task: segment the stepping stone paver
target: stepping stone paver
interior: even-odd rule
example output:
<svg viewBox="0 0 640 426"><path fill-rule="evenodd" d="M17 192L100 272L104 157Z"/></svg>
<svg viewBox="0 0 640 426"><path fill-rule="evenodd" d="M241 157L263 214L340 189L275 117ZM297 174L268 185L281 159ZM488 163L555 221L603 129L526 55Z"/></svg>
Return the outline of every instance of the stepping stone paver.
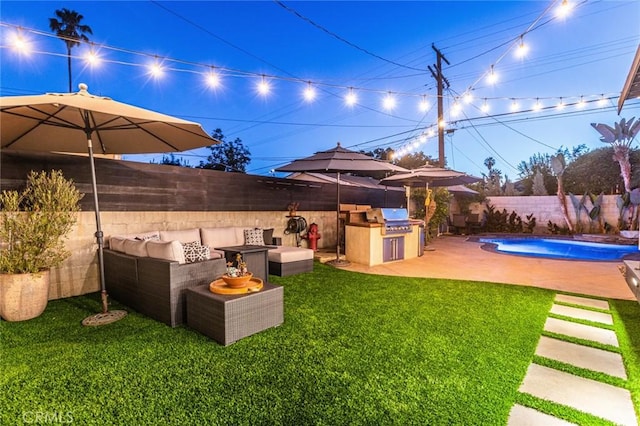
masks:
<svg viewBox="0 0 640 426"><path fill-rule="evenodd" d="M575 296L561 294L557 294L555 298L556 301L578 305L586 306L599 309L605 310L609 310L609 303L604 300L595 299L583 297Z"/></svg>
<svg viewBox="0 0 640 426"><path fill-rule="evenodd" d="M550 332L596 342L603 344L619 347L617 337L614 331L588 325L573 322L555 318L547 318L544 326L544 330Z"/></svg>
<svg viewBox="0 0 640 426"><path fill-rule="evenodd" d="M593 311L572 307L561 305L554 304L550 311L551 313L568 317L602 323L604 324L611 325L613 324L613 319L611 314Z"/></svg>
<svg viewBox="0 0 640 426"><path fill-rule="evenodd" d="M536 349L536 355L555 360L590 370L604 373L612 376L621 378L626 380L627 378L622 358L620 354L560 340L542 336Z"/></svg>
<svg viewBox="0 0 640 426"><path fill-rule="evenodd" d="M519 391L560 404L565 405L621 425L629 425L638 426L634 408L629 391L615 386L580 377L536 364L531 363Z"/></svg>
<svg viewBox="0 0 640 426"><path fill-rule="evenodd" d="M538 411L534 409L517 404L513 406L509 416L507 426L570 426L575 424Z"/></svg>

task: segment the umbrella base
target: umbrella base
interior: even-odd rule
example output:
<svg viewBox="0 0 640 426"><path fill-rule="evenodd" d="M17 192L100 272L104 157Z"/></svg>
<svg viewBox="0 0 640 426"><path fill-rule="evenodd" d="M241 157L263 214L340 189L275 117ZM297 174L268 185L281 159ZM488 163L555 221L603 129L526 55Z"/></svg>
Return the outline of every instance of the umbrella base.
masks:
<svg viewBox="0 0 640 426"><path fill-rule="evenodd" d="M104 313L100 313L90 316L86 318L82 321L82 325L87 326L95 326L106 325L117 321L123 318L127 315L127 311L121 310L116 310L112 311L108 311Z"/></svg>
<svg viewBox="0 0 640 426"><path fill-rule="evenodd" d="M342 259L336 259L332 260L325 262L325 264L336 267L346 267L350 265L351 263L350 261Z"/></svg>

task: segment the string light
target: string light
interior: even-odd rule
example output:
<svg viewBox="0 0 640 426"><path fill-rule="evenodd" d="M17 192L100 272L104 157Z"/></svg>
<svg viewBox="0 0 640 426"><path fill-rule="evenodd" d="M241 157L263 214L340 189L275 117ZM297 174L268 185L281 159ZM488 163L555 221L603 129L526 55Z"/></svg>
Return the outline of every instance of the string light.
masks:
<svg viewBox="0 0 640 426"><path fill-rule="evenodd" d="M90 48L86 53L84 58L87 63L91 66L96 66L100 64L101 63L101 59L99 55L97 54L93 48Z"/></svg>
<svg viewBox="0 0 640 426"><path fill-rule="evenodd" d="M357 102L357 96L353 90L353 88L349 88L349 90L346 96L345 97L345 101L348 106L354 106Z"/></svg>
<svg viewBox="0 0 640 426"><path fill-rule="evenodd" d="M512 98L512 100L510 108L511 111L514 112L518 111L519 107L519 105L518 101L514 98Z"/></svg>
<svg viewBox="0 0 640 426"><path fill-rule="evenodd" d="M520 42L518 47L515 52L516 56L521 59L525 57L528 52L528 47L529 46L524 43L523 36L520 36Z"/></svg>
<svg viewBox="0 0 640 426"><path fill-rule="evenodd" d="M260 95L265 96L269 94L271 90L271 87L268 81L266 80L264 74L257 86L257 90Z"/></svg>
<svg viewBox="0 0 640 426"><path fill-rule="evenodd" d="M561 4L556 10L556 16L559 18L563 19L567 17L571 12L573 8L573 3L572 3L567 0L563 0Z"/></svg>
<svg viewBox="0 0 640 426"><path fill-rule="evenodd" d="M21 54L27 54L31 53L32 49L31 48L31 44L28 39L25 38L20 30L17 31L10 36L10 40L9 44L12 46L13 50Z"/></svg>
<svg viewBox="0 0 640 426"><path fill-rule="evenodd" d="M487 82L492 85L497 83L498 79L498 75L496 74L494 69L494 65L491 65L490 71L487 76Z"/></svg>
<svg viewBox="0 0 640 426"><path fill-rule="evenodd" d="M150 65L149 66L149 74L153 77L157 79L157 78L161 78L164 74L164 70L160 62L156 59L156 61Z"/></svg>
<svg viewBox="0 0 640 426"><path fill-rule="evenodd" d="M419 110L424 113L428 111L430 107L430 105L426 98L427 97L423 95L422 99L419 104Z"/></svg>
<svg viewBox="0 0 640 426"><path fill-rule="evenodd" d="M462 111L462 107L458 101L456 100L450 110L450 114L454 117L456 117L460 115Z"/></svg>
<svg viewBox="0 0 640 426"><path fill-rule="evenodd" d="M481 107L481 111L485 113L488 113L490 111L490 107L488 103L486 98L485 98L483 103Z"/></svg>
<svg viewBox="0 0 640 426"><path fill-rule="evenodd" d="M601 96L601 97L598 102L598 106L602 107L606 106L607 102L607 100L604 95L603 93Z"/></svg>
<svg viewBox="0 0 640 426"><path fill-rule="evenodd" d="M564 109L565 105L562 98L560 98L560 100L558 104L556 105L556 109L559 110L560 110Z"/></svg>
<svg viewBox="0 0 640 426"><path fill-rule="evenodd" d="M314 88L311 83L312 82L308 82L307 86L304 91L303 93L304 99L308 102L312 102L316 97L316 92Z"/></svg>
<svg viewBox="0 0 640 426"><path fill-rule="evenodd" d="M576 105L577 110L578 109L582 109L586 106L586 102L584 100L583 96L581 96L580 99Z"/></svg>
<svg viewBox="0 0 640 426"><path fill-rule="evenodd" d="M215 70L213 66L211 70L206 76L206 82L208 86L212 88L216 88L220 86L221 82L220 76Z"/></svg>
<svg viewBox="0 0 640 426"><path fill-rule="evenodd" d="M388 93L383 100L383 108L386 110L392 110L396 107L397 103L397 102L394 96L390 93Z"/></svg>
<svg viewBox="0 0 640 426"><path fill-rule="evenodd" d="M536 99L536 102L533 104L532 109L533 111L537 111L536 112L541 110L543 106L542 105L539 99Z"/></svg>

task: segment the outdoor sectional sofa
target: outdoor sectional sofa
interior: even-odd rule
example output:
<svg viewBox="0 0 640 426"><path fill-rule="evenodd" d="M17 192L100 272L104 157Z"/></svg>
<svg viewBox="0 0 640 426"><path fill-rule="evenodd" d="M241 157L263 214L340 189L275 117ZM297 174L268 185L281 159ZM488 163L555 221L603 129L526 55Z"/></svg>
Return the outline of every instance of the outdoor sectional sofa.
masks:
<svg viewBox="0 0 640 426"><path fill-rule="evenodd" d="M223 252L214 248L247 245L265 245L264 241L273 242L272 230L238 227L220 227L216 228L199 228L171 231L155 231L123 236L110 236L109 247L104 252L106 289L113 298L143 314L174 327L186 322L186 289L211 282L226 272L226 262ZM313 267L313 251L305 248L269 245L269 273L281 275L311 271ZM272 257L274 262L272 271Z"/></svg>

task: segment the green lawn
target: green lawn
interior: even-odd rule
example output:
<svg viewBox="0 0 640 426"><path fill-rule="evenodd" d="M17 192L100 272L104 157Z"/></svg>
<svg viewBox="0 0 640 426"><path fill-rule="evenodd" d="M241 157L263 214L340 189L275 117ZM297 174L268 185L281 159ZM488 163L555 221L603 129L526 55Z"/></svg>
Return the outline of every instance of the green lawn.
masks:
<svg viewBox="0 0 640 426"><path fill-rule="evenodd" d="M504 425L514 402L537 407L566 418L597 423L595 419L516 392L531 361L555 294L552 290L474 282L363 275L316 264L314 272L285 278L271 277L272 282L285 286L285 321L282 326L248 337L226 348L186 327L173 329L133 312L117 323L95 328L80 326L81 319L100 310L97 295L53 301L41 317L22 323L0 322L2 371L0 424L32 423L38 412L83 424L181 424L396 425ZM640 405L640 305L635 302L611 301L624 359L633 363L625 386L633 391L636 408Z"/></svg>

